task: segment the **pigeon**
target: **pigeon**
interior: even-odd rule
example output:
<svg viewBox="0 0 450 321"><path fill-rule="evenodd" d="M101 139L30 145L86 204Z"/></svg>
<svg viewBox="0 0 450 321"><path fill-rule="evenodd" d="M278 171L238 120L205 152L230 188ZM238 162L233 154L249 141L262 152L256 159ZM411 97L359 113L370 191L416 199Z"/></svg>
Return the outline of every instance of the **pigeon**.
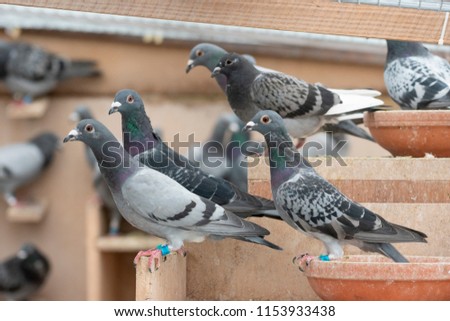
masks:
<svg viewBox="0 0 450 321"><path fill-rule="evenodd" d="M222 74L226 76L227 82L226 94L231 107L241 120L248 122L260 110L270 109L275 111L283 117L290 135L304 142L304 139L318 131L324 125L328 123L337 124L340 116L356 113L361 114L362 111L379 109L385 104L380 100L373 97L381 93L371 90L341 90L331 91L319 84L311 84L297 78L278 72L262 72L240 55L234 53L224 54L212 73L212 77ZM368 139L373 140L365 133ZM357 129L354 134L358 136Z"/></svg>
<svg viewBox="0 0 450 321"><path fill-rule="evenodd" d="M199 66L205 66L211 73L217 65L220 60L227 52L222 48L216 45L208 43L201 43L192 48L186 68L186 73L189 73L194 67ZM217 75L215 78L219 86L223 92L226 92L227 81L225 75ZM250 55L243 54L242 56L249 61L252 65L256 65L256 61L254 57ZM261 67L257 67L266 70L270 70Z"/></svg>
<svg viewBox="0 0 450 321"><path fill-rule="evenodd" d="M0 41L0 78L5 84L8 90L13 94L15 98L24 102L31 102L33 98L45 95L55 88L61 81L76 77L93 77L101 75L99 70L98 70L94 61L86 60L70 60L48 52L34 45L22 42L10 42Z"/></svg>
<svg viewBox="0 0 450 321"><path fill-rule="evenodd" d="M189 157L195 165L200 167L201 170L208 174L225 179L237 186L241 191L247 191L247 165L245 152L251 150L255 152L251 154L257 153L261 149L258 142L251 141L249 133L241 131L245 124L233 113L227 113L220 116L214 126L212 134L208 140L201 145L193 147L189 153ZM211 163L220 163L220 166L207 166Z"/></svg>
<svg viewBox="0 0 450 321"><path fill-rule="evenodd" d="M167 248L139 252L135 260L135 264L143 254L150 257L149 264L155 258L159 259L164 251L183 251L184 242L202 242L207 237L214 239L232 238L262 245L275 249L280 250L278 246L264 239L264 236L269 235L269 231L254 223L243 220L231 212L216 204L189 191L169 177L142 164L125 151L123 147L106 127L97 121L90 119L86 119L79 122L76 127L64 138L64 142L75 141L82 141L91 148L99 164L100 170L110 189L117 207L123 216L132 226L145 232L167 240Z"/></svg>
<svg viewBox="0 0 450 321"><path fill-rule="evenodd" d="M322 257L326 260L343 258L342 244L349 244L356 246L365 251L380 253L396 262L409 262L391 243L404 242L426 242L424 233L389 222L380 216L345 196L335 187L319 175L294 147L288 135L287 130L280 115L273 111L267 110L258 112L251 121L246 124L246 130L254 130L264 135L269 153L272 195L276 206L283 220L295 229L323 242L328 252Z"/></svg>
<svg viewBox="0 0 450 321"><path fill-rule="evenodd" d="M154 132L150 120L146 114L143 101L139 94L133 90L123 89L116 94L108 114L119 112L122 117L122 127L124 146L125 150L133 157L137 157L141 163L166 175L180 184L193 193L210 200L215 203L243 218L250 216L265 216L279 220L280 217L272 201L260 197L254 196L242 191L230 182L207 174L193 164L186 158L176 152L164 143Z"/></svg>
<svg viewBox="0 0 450 321"><path fill-rule="evenodd" d="M49 261L44 254L39 251L33 244L24 244L17 254L0 263L0 295L9 300L26 300L33 296L39 288L43 285L49 274L50 270L50 265Z"/></svg>
<svg viewBox="0 0 450 321"><path fill-rule="evenodd" d="M60 146L58 137L52 133L46 132L38 135L27 142L7 145L0 148L0 190L9 206L17 206L20 204L14 194L17 189L22 186L38 177L45 168L49 166L53 158L55 152Z"/></svg>
<svg viewBox="0 0 450 321"><path fill-rule="evenodd" d="M95 157L90 148L87 145L85 149L86 157L87 161L92 170L93 178L93 184L96 191L102 203L109 215L109 224L108 235L118 235L120 231L120 226L122 217L116 206L108 186L102 176ZM78 106L75 110L70 116L71 120L78 123L80 120L87 119L93 119L92 114L88 107L82 106Z"/></svg>
<svg viewBox="0 0 450 321"><path fill-rule="evenodd" d="M208 43L202 43L197 45L191 50L186 69L187 73L195 67L198 66L205 66L212 73L220 60L227 52L222 48L216 45ZM335 134L341 134L345 133L364 139L374 142L374 139L363 129L357 126L354 119L339 119L339 121L335 123L327 123L321 128L325 131L329 131ZM353 97L355 94L360 95L370 95L374 97L380 95L380 93L376 91L366 90L350 90L328 89L331 91L343 97ZM261 72L266 73L280 73L277 71L256 65L256 61L255 58L249 55L241 55L250 63ZM227 79L224 74L218 73L215 77L216 81L224 93L226 93ZM362 113L355 119L362 122Z"/></svg>
<svg viewBox="0 0 450 321"><path fill-rule="evenodd" d="M419 42L412 42L391 40L387 40L387 57L384 72L384 79L386 87L390 97L403 109L409 110L446 108L450 106L450 65L448 61L440 57L433 54Z"/></svg>

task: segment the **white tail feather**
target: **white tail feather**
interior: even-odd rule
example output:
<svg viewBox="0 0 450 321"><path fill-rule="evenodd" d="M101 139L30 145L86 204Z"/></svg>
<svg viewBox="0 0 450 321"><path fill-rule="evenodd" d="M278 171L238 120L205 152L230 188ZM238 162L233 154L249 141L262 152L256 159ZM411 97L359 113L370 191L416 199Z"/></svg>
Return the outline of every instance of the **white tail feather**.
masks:
<svg viewBox="0 0 450 321"><path fill-rule="evenodd" d="M381 95L381 92L377 91L378 90L366 89L337 89L329 88L327 89L339 95L356 95L372 97L377 97Z"/></svg>
<svg viewBox="0 0 450 321"><path fill-rule="evenodd" d="M342 115L340 114L353 113L362 110L369 109L372 107L382 106L385 103L381 100L370 96L364 96L352 94L341 94L340 97L343 103L333 106L326 114L327 116Z"/></svg>
<svg viewBox="0 0 450 321"><path fill-rule="evenodd" d="M337 118L338 121L352 120L359 119L363 119L364 115L364 113L352 113L354 114L350 114L342 115L338 117Z"/></svg>

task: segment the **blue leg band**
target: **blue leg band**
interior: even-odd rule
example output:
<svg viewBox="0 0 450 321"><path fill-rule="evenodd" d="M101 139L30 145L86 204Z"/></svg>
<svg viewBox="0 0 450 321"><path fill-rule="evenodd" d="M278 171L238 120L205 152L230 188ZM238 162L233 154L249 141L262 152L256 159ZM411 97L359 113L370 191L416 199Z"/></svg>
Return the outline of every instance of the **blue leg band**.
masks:
<svg viewBox="0 0 450 321"><path fill-rule="evenodd" d="M327 255L320 255L319 258L321 261L330 261L329 256Z"/></svg>
<svg viewBox="0 0 450 321"><path fill-rule="evenodd" d="M162 256L166 256L166 255L170 254L171 251L170 250L168 244L162 245L163 244L158 244L156 248L161 251L162 255Z"/></svg>

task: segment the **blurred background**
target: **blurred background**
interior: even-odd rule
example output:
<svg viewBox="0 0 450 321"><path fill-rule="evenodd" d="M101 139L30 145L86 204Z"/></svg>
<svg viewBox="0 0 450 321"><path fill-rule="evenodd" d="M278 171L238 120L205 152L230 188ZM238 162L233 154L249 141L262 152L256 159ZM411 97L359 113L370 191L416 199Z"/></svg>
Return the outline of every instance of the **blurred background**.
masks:
<svg viewBox="0 0 450 321"><path fill-rule="evenodd" d="M383 79L386 46L384 40L202 24L71 11L0 5L1 41L19 41L29 43L66 58L95 60L102 74L100 77L71 79L63 82L47 96L48 108L42 116L28 119L16 119L7 116L6 107L11 101L11 95L1 84L0 95L0 146L24 141L45 130L54 131L61 139L75 126L68 116L79 106L88 106L93 114L120 138L120 115L107 116L115 93L122 88L134 89L142 95L153 126L161 130L163 139L170 143L177 133L183 141L191 134L195 134L195 140L201 142L210 137L216 121L222 114L231 112L225 97L206 68L199 67L186 74L185 70L191 48L202 41L214 43L229 51L254 55L259 65L293 75L310 82L319 82L328 87L337 88L371 88L382 92L386 104L394 105L386 95ZM20 223L8 220L6 202L0 200L0 261L14 255L25 242L33 242L51 261L51 271L43 287L32 298L39 300L134 299L134 269L131 262L137 251L145 247L146 241L117 241L118 236L100 238L108 233L108 218L102 214L92 182L92 171L87 162L83 144L71 144L57 151L52 163L39 178L18 191L19 197L32 198L46 203L45 215L36 223ZM389 156L389 153L376 144L348 136L349 143L345 156ZM123 223L120 235L132 230ZM446 49L438 48L438 52L447 56ZM255 134L254 139L263 140Z"/></svg>

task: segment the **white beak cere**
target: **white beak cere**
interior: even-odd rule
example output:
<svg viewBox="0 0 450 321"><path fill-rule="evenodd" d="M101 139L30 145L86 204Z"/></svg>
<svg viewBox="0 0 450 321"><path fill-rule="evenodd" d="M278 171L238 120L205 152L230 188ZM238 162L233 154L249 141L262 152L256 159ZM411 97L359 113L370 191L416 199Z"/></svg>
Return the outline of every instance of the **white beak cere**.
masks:
<svg viewBox="0 0 450 321"><path fill-rule="evenodd" d="M116 101L115 101L111 104L111 108L117 107L117 108L121 106L121 103Z"/></svg>

